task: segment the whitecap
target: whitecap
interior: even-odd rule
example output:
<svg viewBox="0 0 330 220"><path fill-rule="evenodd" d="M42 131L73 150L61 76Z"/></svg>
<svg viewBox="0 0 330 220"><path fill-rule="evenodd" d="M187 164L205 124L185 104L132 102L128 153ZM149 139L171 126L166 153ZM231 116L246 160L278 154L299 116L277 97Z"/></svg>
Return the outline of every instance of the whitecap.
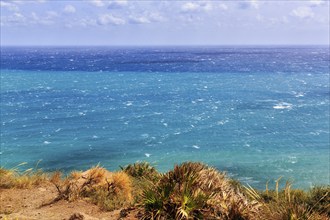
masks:
<svg viewBox="0 0 330 220"><path fill-rule="evenodd" d="M52 142L46 141L44 141L43 144L47 145L51 143Z"/></svg>
<svg viewBox="0 0 330 220"><path fill-rule="evenodd" d="M309 132L309 134L316 136L320 135L320 133L316 131L317 132Z"/></svg>
<svg viewBox="0 0 330 220"><path fill-rule="evenodd" d="M133 104L133 102L132 101L128 101L124 103L126 106L132 106Z"/></svg>
<svg viewBox="0 0 330 220"><path fill-rule="evenodd" d="M298 92L294 91L292 92L295 97L299 98L300 97L304 97L305 94L302 92Z"/></svg>
<svg viewBox="0 0 330 220"><path fill-rule="evenodd" d="M149 158L151 155L152 154L146 153L145 152L145 156Z"/></svg>
<svg viewBox="0 0 330 220"><path fill-rule="evenodd" d="M295 156L288 156L288 162L294 164L298 162L297 157Z"/></svg>
<svg viewBox="0 0 330 220"><path fill-rule="evenodd" d="M197 145L193 145L192 147L196 149L200 149L201 148Z"/></svg>
<svg viewBox="0 0 330 220"><path fill-rule="evenodd" d="M218 121L217 124L218 125L223 125L227 123L229 121L227 120L220 120L222 121Z"/></svg>
<svg viewBox="0 0 330 220"><path fill-rule="evenodd" d="M274 109L292 109L292 104L284 102L280 102L282 103L279 103L273 106Z"/></svg>
<svg viewBox="0 0 330 220"><path fill-rule="evenodd" d="M62 130L63 129L59 128L54 131L57 132L58 132Z"/></svg>
<svg viewBox="0 0 330 220"><path fill-rule="evenodd" d="M92 135L94 136L91 138L96 139L99 137L97 135Z"/></svg>
<svg viewBox="0 0 330 220"><path fill-rule="evenodd" d="M149 136L149 134L145 133L140 135L142 136L140 137L144 138L148 138Z"/></svg>

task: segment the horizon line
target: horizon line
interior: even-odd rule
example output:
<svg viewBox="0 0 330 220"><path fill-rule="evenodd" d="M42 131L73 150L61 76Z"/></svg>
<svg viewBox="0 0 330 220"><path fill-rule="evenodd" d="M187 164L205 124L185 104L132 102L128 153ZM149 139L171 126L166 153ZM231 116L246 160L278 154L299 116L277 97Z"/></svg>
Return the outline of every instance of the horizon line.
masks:
<svg viewBox="0 0 330 220"><path fill-rule="evenodd" d="M262 46L293 46L297 47L304 46L326 46L330 47L330 43L326 44L156 44L130 45L131 44L107 45L103 44L97 45L71 45L67 44L61 45L32 45L1 45L0 43L0 47L237 47L241 46L241 47Z"/></svg>

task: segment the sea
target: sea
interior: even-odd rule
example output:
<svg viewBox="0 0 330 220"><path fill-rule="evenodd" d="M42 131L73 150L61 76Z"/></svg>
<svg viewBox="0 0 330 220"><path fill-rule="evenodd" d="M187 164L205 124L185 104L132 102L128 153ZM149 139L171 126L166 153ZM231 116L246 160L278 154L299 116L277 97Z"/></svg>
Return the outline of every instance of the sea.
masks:
<svg viewBox="0 0 330 220"><path fill-rule="evenodd" d="M111 170L119 170L121 166L141 161L147 161L162 173L185 161L199 161L226 172L229 176L259 189L264 189L268 181L271 188L277 179L282 176L281 185L290 180L294 187L307 189L316 185L330 185L330 142L329 138L330 110L330 81L329 46L205 46L191 47L169 46L165 47L1 47L1 167L14 168L22 162L28 163L18 168L23 169L35 167L48 171L60 170L64 172L87 169L97 164Z"/></svg>

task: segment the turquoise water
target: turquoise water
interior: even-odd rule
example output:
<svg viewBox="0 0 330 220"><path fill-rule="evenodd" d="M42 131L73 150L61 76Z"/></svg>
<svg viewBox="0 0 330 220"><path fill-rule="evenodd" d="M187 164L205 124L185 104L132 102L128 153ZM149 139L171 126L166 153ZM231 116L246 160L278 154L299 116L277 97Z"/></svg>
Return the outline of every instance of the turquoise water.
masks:
<svg viewBox="0 0 330 220"><path fill-rule="evenodd" d="M57 64L45 57L36 61L33 57L23 59L34 61L31 65L15 63L9 60L9 51L3 55L1 77L1 166L12 167L22 162L28 162L27 168L33 166L38 160L42 160L39 166L46 170L60 169L64 171L75 169L86 169L98 163L112 170L124 165L138 161L149 161L161 171L172 169L173 165L188 160L205 162L227 172L231 176L259 188L264 188L267 180L274 180L281 176L294 181L294 186L307 188L315 184L329 184L329 74L324 56L329 51L323 49L316 54L314 48L301 51L301 60L296 57L281 61L292 64L277 66L276 72L272 66L264 67L254 58L260 56L254 51L245 58L243 51L236 51L235 56L242 56L246 63L250 58L250 69L238 71L235 66L229 71L223 65L236 65L237 59L231 59L232 54L207 55L217 62L222 60L222 67L200 71L208 58L198 56L201 61L194 70L189 70L186 58L174 64L160 55L161 64L153 62L134 71L124 69L132 63L130 59L112 71L82 71L83 66L73 70L53 69L42 66L46 62ZM270 52L268 63L277 57L273 47ZM11 53L11 57L25 57L20 54ZM178 53L171 56L182 58L186 56ZM168 65L169 71L162 71L164 65ZM38 63L41 65L40 70L35 69ZM144 50L145 60L149 60ZM69 58L75 60L71 52ZM299 63L305 63L303 69ZM91 57L86 60L97 60ZM176 66L178 71L171 70ZM189 55L195 59L196 55Z"/></svg>

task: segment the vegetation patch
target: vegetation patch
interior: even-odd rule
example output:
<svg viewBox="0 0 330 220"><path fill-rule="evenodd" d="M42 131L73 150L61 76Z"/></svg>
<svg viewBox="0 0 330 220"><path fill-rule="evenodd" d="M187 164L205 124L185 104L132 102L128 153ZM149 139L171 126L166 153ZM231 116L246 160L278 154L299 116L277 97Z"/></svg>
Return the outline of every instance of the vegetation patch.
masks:
<svg viewBox="0 0 330 220"><path fill-rule="evenodd" d="M141 162L122 167L120 171L111 172L98 165L85 171L74 171L65 176L59 171L50 174L36 168L19 171L20 165L11 169L0 168L0 189L28 189L45 183L52 184L57 191L57 195L49 204L55 203L60 200L65 200L72 202L82 199L97 205L104 211L121 210L120 215L123 220L133 210L137 213L136 217L140 219L203 219L236 220L264 220L268 219L275 220L330 220L330 186L321 186L315 187L308 191L297 189L292 189L292 184L288 181L283 189L279 189L280 177L276 182L274 189L269 189L267 183L265 191L259 191L249 186L245 186L236 180L228 178L225 173L201 163L188 162L177 165L171 170L165 173L160 173L152 166L145 162Z"/></svg>

